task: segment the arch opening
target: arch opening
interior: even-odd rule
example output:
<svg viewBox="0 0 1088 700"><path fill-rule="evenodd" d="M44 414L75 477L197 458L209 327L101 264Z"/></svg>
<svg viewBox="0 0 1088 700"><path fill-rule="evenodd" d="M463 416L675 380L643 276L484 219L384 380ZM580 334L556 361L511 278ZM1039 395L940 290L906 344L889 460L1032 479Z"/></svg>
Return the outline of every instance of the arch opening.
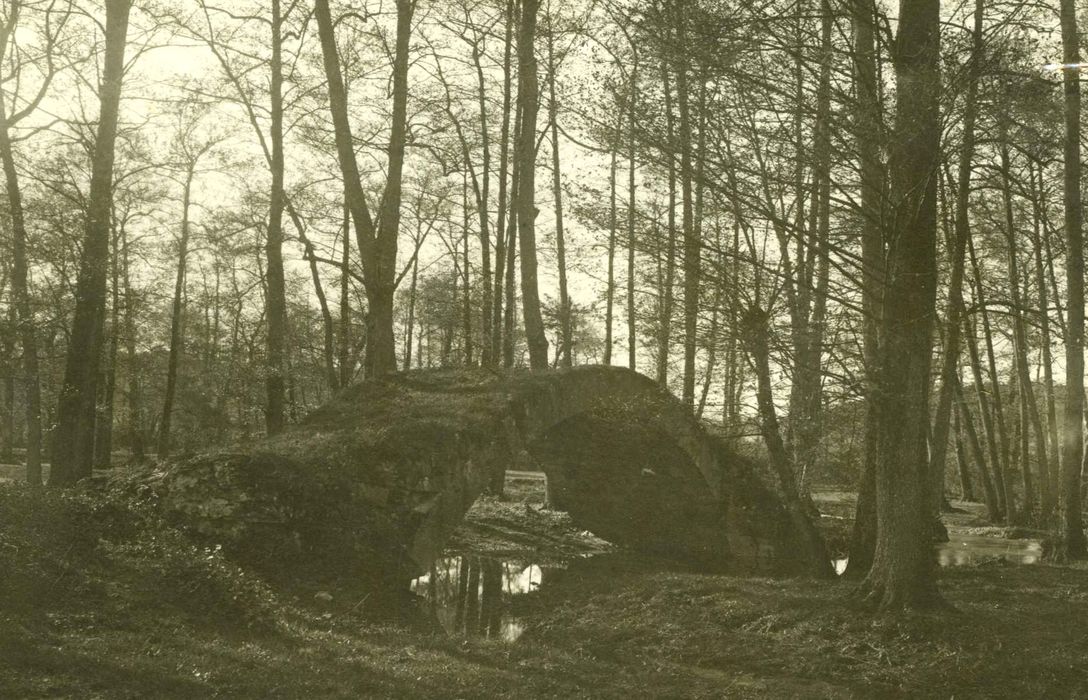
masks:
<svg viewBox="0 0 1088 700"><path fill-rule="evenodd" d="M554 507L567 511L578 526L606 540L646 551L690 557L705 563L722 562L728 555L723 506L689 455L667 431L650 423L631 421L587 411L567 417L536 436L527 447L547 476Z"/></svg>

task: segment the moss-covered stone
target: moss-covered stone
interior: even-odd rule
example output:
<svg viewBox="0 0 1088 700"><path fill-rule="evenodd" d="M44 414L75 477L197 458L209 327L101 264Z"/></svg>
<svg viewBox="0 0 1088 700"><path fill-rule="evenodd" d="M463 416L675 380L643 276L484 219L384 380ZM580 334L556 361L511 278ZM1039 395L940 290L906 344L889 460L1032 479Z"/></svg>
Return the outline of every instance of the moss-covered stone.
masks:
<svg viewBox="0 0 1088 700"><path fill-rule="evenodd" d="M165 464L153 479L167 513L248 563L269 570L318 572L378 581L399 581L426 569L483 488L527 449L546 472L561 505L578 525L615 543L691 559L706 565L764 571L796 571L803 556L777 498L750 462L732 453L721 441L707 434L676 399L643 375L620 368L582 367L573 370L499 373L485 370L427 371L398 374L352 386L290 430L253 448L207 453Z"/></svg>

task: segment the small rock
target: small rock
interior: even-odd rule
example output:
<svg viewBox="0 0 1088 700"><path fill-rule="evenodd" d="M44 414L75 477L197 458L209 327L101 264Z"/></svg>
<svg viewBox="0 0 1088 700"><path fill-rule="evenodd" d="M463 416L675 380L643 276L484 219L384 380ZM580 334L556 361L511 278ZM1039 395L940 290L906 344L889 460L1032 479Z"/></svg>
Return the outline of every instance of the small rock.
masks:
<svg viewBox="0 0 1088 700"><path fill-rule="evenodd" d="M333 600L333 596L326 591L320 591L314 595L314 600L324 603L331 603Z"/></svg>

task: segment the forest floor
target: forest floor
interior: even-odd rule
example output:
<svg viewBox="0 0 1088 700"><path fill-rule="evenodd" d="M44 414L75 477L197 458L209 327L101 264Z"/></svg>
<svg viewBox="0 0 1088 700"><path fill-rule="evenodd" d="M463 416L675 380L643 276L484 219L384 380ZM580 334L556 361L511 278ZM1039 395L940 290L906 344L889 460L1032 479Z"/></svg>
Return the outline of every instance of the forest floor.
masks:
<svg viewBox="0 0 1088 700"><path fill-rule="evenodd" d="M419 697L424 698L648 697L861 698L886 697L1088 698L1088 567L1011 564L996 558L940 571L940 585L950 610L876 617L853 599L851 582L710 575L627 554L572 528L566 516L541 509L542 482L511 480L505 500L487 499L474 508L452 547L495 555L531 551L536 558L574 558L570 565L538 589L511 602L526 631L515 642L449 635L425 629L369 623L361 613L366 604L340 592L277 591L224 559L217 550L198 548L174 530L137 527L146 521L95 494L36 494L16 485L0 487L0 697L197 698ZM846 532L849 494L819 497L830 534ZM961 514L959 526L971 526L972 514Z"/></svg>

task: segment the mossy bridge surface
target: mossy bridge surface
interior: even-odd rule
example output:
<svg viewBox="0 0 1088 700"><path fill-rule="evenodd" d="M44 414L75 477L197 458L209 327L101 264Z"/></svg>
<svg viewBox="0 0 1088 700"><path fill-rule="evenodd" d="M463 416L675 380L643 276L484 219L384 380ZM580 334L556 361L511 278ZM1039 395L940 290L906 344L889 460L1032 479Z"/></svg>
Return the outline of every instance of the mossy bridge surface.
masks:
<svg viewBox="0 0 1088 700"><path fill-rule="evenodd" d="M755 463L732 452L723 440L709 433L680 402L647 377L621 367L585 366L551 371L430 370L401 373L352 385L284 434L251 446L199 455L164 465L154 479L168 509L187 524L248 558L296 565L354 569L359 575L402 578L427 569L476 498L515 464L535 463L546 473L554 507L568 511L576 525L615 543L697 562L709 567L762 572L789 572L804 569L803 548L774 490Z"/></svg>

